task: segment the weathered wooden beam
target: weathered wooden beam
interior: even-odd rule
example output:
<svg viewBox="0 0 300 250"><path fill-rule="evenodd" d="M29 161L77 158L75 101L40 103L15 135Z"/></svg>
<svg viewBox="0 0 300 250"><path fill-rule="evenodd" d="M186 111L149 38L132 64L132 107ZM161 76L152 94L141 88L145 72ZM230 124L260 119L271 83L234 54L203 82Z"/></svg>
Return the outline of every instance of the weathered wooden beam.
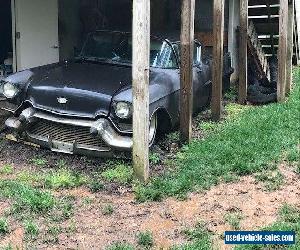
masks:
<svg viewBox="0 0 300 250"><path fill-rule="evenodd" d="M194 39L194 29L195 7L195 0L182 0L181 25L181 60L180 77L181 83L180 106L180 135L182 143L188 143L191 141L192 133L192 122L193 100L193 61Z"/></svg>
<svg viewBox="0 0 300 250"><path fill-rule="evenodd" d="M247 80L248 72L247 65L248 67L247 58L247 50L248 32L247 34L248 28L248 0L241 0L240 3L240 29L239 50L239 83L238 98L238 102L241 104L246 104L247 98Z"/></svg>
<svg viewBox="0 0 300 250"><path fill-rule="evenodd" d="M223 66L223 53L224 31L224 7L225 5L224 0L214 0L213 19L214 17L213 24L214 22L213 29L213 38L214 42L213 47L213 57L212 80L212 104L211 108L212 112L212 117L214 121L220 120L222 113L222 100Z"/></svg>
<svg viewBox="0 0 300 250"><path fill-rule="evenodd" d="M150 0L133 0L133 48L132 71L133 97L133 165L135 174L138 179L145 182L148 180L149 176L149 83L150 37Z"/></svg>
<svg viewBox="0 0 300 250"><path fill-rule="evenodd" d="M293 48L294 42L293 44L294 32L294 15L295 5L294 0L291 0L288 7L288 31L287 46L288 50L287 55L287 62L286 88L286 94L290 94L291 87L292 81L292 66L293 52L294 52Z"/></svg>
<svg viewBox="0 0 300 250"><path fill-rule="evenodd" d="M288 28L288 0L280 0L279 21L279 39L278 60L278 75L277 92L277 96L278 102L283 102L285 99L285 94L287 71L287 50Z"/></svg>

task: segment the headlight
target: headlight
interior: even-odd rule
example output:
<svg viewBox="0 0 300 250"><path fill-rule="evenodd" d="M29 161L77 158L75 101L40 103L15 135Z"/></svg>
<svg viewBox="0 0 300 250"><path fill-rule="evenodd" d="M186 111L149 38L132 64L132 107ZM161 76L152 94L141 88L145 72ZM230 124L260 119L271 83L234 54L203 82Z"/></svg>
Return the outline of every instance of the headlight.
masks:
<svg viewBox="0 0 300 250"><path fill-rule="evenodd" d="M15 97L17 95L18 91L19 91L17 87L16 87L12 84L8 82L6 82L5 84L4 82L3 89L3 93L5 96L6 97L10 99Z"/></svg>
<svg viewBox="0 0 300 250"><path fill-rule="evenodd" d="M115 112L115 113L119 118L124 119L130 118L130 117L132 114L132 105L130 103L124 102L117 102L117 104L116 102L114 106Z"/></svg>

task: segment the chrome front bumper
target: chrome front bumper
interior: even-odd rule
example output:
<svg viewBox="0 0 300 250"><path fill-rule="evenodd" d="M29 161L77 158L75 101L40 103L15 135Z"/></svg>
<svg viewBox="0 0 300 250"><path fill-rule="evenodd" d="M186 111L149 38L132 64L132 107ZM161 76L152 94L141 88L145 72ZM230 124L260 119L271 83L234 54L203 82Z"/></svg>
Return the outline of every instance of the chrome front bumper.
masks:
<svg viewBox="0 0 300 250"><path fill-rule="evenodd" d="M19 117L12 117L7 119L5 124L8 128L26 135L28 140L39 145L49 148L53 151L72 154L79 153L85 153L89 150L91 153L117 151L130 151L133 145L132 137L119 134L114 128L110 121L105 118L101 118L96 121L85 120L81 119L72 119L51 115L38 111L33 108L28 108L21 113ZM48 136L40 136L30 132L29 128L34 124L40 121L47 121L56 124L88 129L89 134L103 141L108 147L95 147L79 144L75 138L73 142L66 142L62 140L56 140Z"/></svg>

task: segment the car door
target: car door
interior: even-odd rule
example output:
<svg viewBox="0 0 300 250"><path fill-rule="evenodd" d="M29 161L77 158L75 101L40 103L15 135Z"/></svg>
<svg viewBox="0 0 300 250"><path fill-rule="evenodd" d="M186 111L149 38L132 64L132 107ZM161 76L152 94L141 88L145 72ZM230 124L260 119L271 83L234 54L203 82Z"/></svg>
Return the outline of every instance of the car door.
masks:
<svg viewBox="0 0 300 250"><path fill-rule="evenodd" d="M209 67L207 64L203 63L202 56L202 44L196 41L194 45L194 50L193 71L193 103L194 112L197 112L204 107L209 104L209 100L211 85L211 81L209 75Z"/></svg>

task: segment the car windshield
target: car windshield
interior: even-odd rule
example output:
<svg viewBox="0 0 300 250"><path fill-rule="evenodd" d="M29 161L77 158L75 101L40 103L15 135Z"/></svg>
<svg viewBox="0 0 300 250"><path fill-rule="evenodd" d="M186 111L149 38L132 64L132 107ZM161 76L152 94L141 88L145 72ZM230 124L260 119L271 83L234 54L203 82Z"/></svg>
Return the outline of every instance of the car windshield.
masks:
<svg viewBox="0 0 300 250"><path fill-rule="evenodd" d="M81 58L88 60L106 61L107 62L125 64L132 64L132 37L130 33L112 32L97 32L89 35L83 48L81 54ZM162 41L158 39L151 38L150 53L150 67L169 68L173 68L177 67L176 59L171 46L165 41Z"/></svg>

